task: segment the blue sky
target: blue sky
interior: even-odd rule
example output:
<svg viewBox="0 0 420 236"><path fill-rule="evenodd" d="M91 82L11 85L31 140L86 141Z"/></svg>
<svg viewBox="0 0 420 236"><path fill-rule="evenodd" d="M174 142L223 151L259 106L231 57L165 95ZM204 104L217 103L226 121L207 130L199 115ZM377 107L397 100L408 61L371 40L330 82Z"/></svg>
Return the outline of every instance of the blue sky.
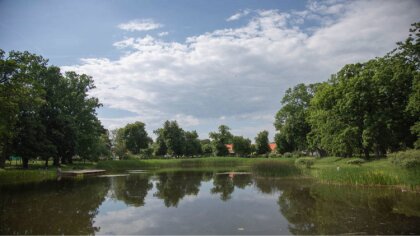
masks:
<svg viewBox="0 0 420 236"><path fill-rule="evenodd" d="M113 129L138 120L145 122L149 134L166 120L177 119L185 130L197 130L203 139L221 123L230 126L234 134L254 138L257 132L265 129L274 134L273 122L275 113L280 107L280 100L286 89L299 83L310 83L324 81L346 64L367 60L376 56L381 56L395 47L395 42L406 38L410 24L420 20L420 1L344 1L338 0L316 1L114 1L3 1L0 5L0 48L6 51L15 50L27 50L50 59L50 64L59 66L64 70L73 70L93 76L97 88L90 94L99 98L104 105L97 113L107 128Z"/></svg>

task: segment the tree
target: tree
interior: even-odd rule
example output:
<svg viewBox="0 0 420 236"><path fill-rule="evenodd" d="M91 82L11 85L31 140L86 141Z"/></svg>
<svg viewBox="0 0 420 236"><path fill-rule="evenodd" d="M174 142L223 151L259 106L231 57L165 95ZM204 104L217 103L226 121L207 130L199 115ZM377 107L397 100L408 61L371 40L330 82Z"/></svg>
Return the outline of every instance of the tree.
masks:
<svg viewBox="0 0 420 236"><path fill-rule="evenodd" d="M167 147L165 141L165 139L163 135L163 129L158 129L153 132L157 135L156 141L154 144L153 148L154 150L154 155L159 156L163 156L167 154Z"/></svg>
<svg viewBox="0 0 420 236"><path fill-rule="evenodd" d="M123 132L122 133L123 137L122 138L124 139L127 150L134 154L139 154L141 149L144 149L148 147L150 142L150 138L149 138L146 130L145 129L145 124L137 121L137 122L131 124L127 124L124 128Z"/></svg>
<svg viewBox="0 0 420 236"><path fill-rule="evenodd" d="M179 127L177 121L165 121L162 131L162 132L165 142L167 149L167 153L174 156L178 157L184 154L185 152L185 133L183 129Z"/></svg>
<svg viewBox="0 0 420 236"><path fill-rule="evenodd" d="M295 151L301 151L306 150L308 146L307 139L307 135L310 131L310 126L307 121L308 111L308 107L318 84L307 85L303 84L298 84L293 89L289 88L282 99L282 108L277 112L274 125L281 135L277 137L281 139L281 145L277 145L280 152ZM281 148L288 148L284 150Z"/></svg>
<svg viewBox="0 0 420 236"><path fill-rule="evenodd" d="M290 152L294 151L294 149L293 145L290 144L283 133L277 133L275 136L275 144L276 142L278 152L284 154L282 153Z"/></svg>
<svg viewBox="0 0 420 236"><path fill-rule="evenodd" d="M268 137L268 131L263 130L265 131L260 132L255 139L256 145L256 150L257 154L265 154L269 152L270 152L269 142Z"/></svg>
<svg viewBox="0 0 420 236"><path fill-rule="evenodd" d="M0 50L0 59L3 64L1 68L0 99L0 150L1 154L0 167L4 165L4 160L12 154L21 155L23 162L23 167L27 168L28 159L41 157L48 163L48 159L52 157L55 165L60 165L60 158L63 163L71 162L73 156L78 155L83 158L94 157L97 153L94 147L101 141L101 134L105 131L96 116L96 110L100 105L97 99L87 95L88 91L94 88L93 81L88 75L79 75L73 72L68 72L63 76L58 67L48 66L48 61L40 56L26 52L10 52L8 57L4 60L4 51Z"/></svg>
<svg viewBox="0 0 420 236"><path fill-rule="evenodd" d="M229 132L230 128L228 126L224 125L220 125L218 129L219 132L213 132L209 133L209 136L211 140L213 148L213 151L214 155L219 156L224 156L228 155L228 150L226 146L226 144L228 144L232 142L233 135Z"/></svg>
<svg viewBox="0 0 420 236"><path fill-rule="evenodd" d="M233 148L236 155L241 156L247 156L251 154L251 140L247 139L242 136L234 136L232 140Z"/></svg>
<svg viewBox="0 0 420 236"><path fill-rule="evenodd" d="M198 135L196 131L190 131L192 132L186 131L185 134L185 146L186 144L185 151L185 155L190 156L194 156L198 155L202 153L202 149L201 146L199 138L198 140Z"/></svg>

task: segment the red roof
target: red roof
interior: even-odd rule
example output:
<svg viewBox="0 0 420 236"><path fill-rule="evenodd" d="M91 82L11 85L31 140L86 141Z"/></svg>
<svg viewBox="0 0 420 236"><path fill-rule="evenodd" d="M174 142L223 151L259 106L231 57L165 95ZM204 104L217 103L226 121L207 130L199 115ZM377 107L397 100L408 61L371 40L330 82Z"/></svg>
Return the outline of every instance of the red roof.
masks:
<svg viewBox="0 0 420 236"><path fill-rule="evenodd" d="M233 144L225 144L226 148L227 148L229 153L234 153L233 148Z"/></svg>
<svg viewBox="0 0 420 236"><path fill-rule="evenodd" d="M277 147L276 143L270 143L269 146L271 151L275 151Z"/></svg>

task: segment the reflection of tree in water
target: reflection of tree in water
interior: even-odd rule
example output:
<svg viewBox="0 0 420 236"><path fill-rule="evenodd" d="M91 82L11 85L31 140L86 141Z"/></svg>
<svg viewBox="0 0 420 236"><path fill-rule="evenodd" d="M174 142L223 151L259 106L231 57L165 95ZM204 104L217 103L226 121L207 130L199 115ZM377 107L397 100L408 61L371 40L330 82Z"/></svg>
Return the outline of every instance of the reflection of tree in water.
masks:
<svg viewBox="0 0 420 236"><path fill-rule="evenodd" d="M211 193L213 194L220 193L220 199L224 201L229 200L231 197L232 192L233 194L234 189L234 185L232 179L226 174L216 174L213 179L213 183L214 187L211 189Z"/></svg>
<svg viewBox="0 0 420 236"><path fill-rule="evenodd" d="M252 180L252 176L249 174L238 174L233 176L233 182L234 186L239 188L243 189L248 186L252 185L253 181Z"/></svg>
<svg viewBox="0 0 420 236"><path fill-rule="evenodd" d="M199 191L199 187L201 186L201 182L205 174L202 172L175 172L171 173L162 173L158 174L158 182L156 185L157 191L154 196L164 200L165 207L170 207L172 206L177 207L180 200L186 195L197 195Z"/></svg>
<svg viewBox="0 0 420 236"><path fill-rule="evenodd" d="M276 183L273 179L261 177L256 177L255 180L255 185L259 191L260 191L263 193L269 194L273 193L278 190L278 187Z"/></svg>
<svg viewBox="0 0 420 236"><path fill-rule="evenodd" d="M137 206L135 207L143 206L145 198L149 190L153 189L153 184L149 180L149 175L145 174L131 174L124 178L111 178L111 193L113 198L124 201L128 205Z"/></svg>
<svg viewBox="0 0 420 236"><path fill-rule="evenodd" d="M308 186L301 188L294 188L284 189L283 192L279 198L278 203L280 205L280 209L282 213L288 220L292 225L289 225L289 230L294 234L310 234L316 232L316 225L312 222L312 218L314 209L315 202L316 200L310 195Z"/></svg>
<svg viewBox="0 0 420 236"><path fill-rule="evenodd" d="M279 186L283 192L278 201L280 210L290 223L289 228L290 232L294 234L332 234L353 233L376 234L397 234L420 233L420 204L414 193L402 193L398 190L394 189L384 189L370 188L342 187L327 185L316 185L309 187L300 187L297 185L290 188L283 188ZM410 209L406 214L403 209Z"/></svg>
<svg viewBox="0 0 420 236"><path fill-rule="evenodd" d="M97 178L90 178L77 181L69 180L65 179L59 182L51 181L35 184L19 185L0 188L0 234L93 234L99 230L93 226L94 222L94 218L98 213L97 209L104 200L109 187L108 180Z"/></svg>

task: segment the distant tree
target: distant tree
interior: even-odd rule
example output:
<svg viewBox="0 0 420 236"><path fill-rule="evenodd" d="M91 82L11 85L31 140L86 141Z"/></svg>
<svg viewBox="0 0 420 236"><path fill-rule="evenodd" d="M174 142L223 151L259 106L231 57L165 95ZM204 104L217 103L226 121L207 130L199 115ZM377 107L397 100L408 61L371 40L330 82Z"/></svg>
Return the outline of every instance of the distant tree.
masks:
<svg viewBox="0 0 420 236"><path fill-rule="evenodd" d="M186 144L185 151L185 155L190 156L194 156L198 155L202 153L202 148L200 142L199 138L198 140L198 135L196 131L186 131L185 134L185 146Z"/></svg>
<svg viewBox="0 0 420 236"><path fill-rule="evenodd" d="M247 156L251 154L251 140L248 139L241 136L234 136L232 139L233 149L236 155L241 156Z"/></svg>
<svg viewBox="0 0 420 236"><path fill-rule="evenodd" d="M267 130L266 132L265 130L261 132L260 132L255 139L256 145L256 153L259 154L265 154L269 152L270 152L268 134L269 134Z"/></svg>
<svg viewBox="0 0 420 236"><path fill-rule="evenodd" d="M125 145L128 151L129 151L134 154L139 154L141 149L149 148L148 147L150 142L150 138L149 138L146 130L145 129L145 124L141 122L134 122L136 123L128 124L125 126L122 134L125 141Z"/></svg>
<svg viewBox="0 0 420 236"><path fill-rule="evenodd" d="M183 129L179 127L177 121L166 121L164 124L162 132L167 148L167 153L170 155L176 156L177 157L183 155L185 152L185 133Z"/></svg>
<svg viewBox="0 0 420 236"><path fill-rule="evenodd" d="M153 146L154 154L156 156L163 156L167 154L167 147L165 142L165 138L163 133L163 129L161 128L154 131L154 132L157 136L156 141Z"/></svg>
<svg viewBox="0 0 420 236"><path fill-rule="evenodd" d="M224 156L228 155L228 150L226 146L226 144L228 144L232 142L233 135L229 132L230 128L229 127L225 125L221 125L218 129L219 132L213 132L209 133L209 137L210 137L212 143L213 151L214 155L219 156Z"/></svg>

